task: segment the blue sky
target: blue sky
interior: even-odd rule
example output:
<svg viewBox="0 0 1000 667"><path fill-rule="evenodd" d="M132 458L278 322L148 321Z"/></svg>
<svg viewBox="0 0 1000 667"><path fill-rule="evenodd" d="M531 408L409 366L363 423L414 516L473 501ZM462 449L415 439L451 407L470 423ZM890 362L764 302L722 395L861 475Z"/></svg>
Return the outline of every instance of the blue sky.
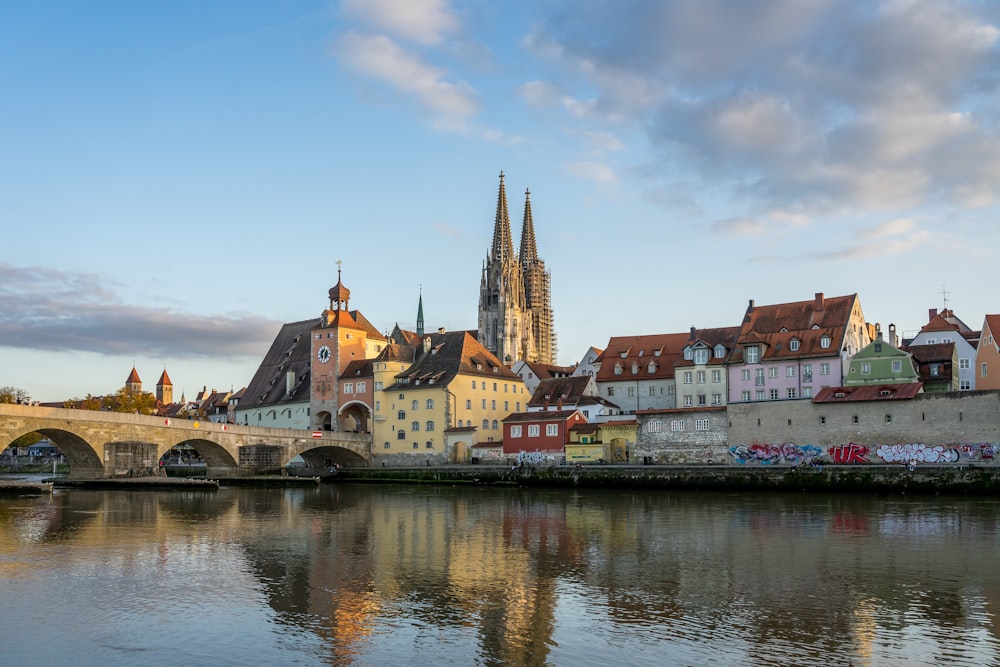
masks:
<svg viewBox="0 0 1000 667"><path fill-rule="evenodd" d="M946 305L977 330L985 314L1000 312L989 270L1000 243L997 200L1000 163L997 104L1000 79L1000 3L933 0L659 0L499 2L430 0L88 2L0 0L0 223L0 385L16 386L42 402L115 392L135 365L148 390L166 367L177 393L246 386L281 323L319 317L341 262L351 300L379 329L413 328L421 290L427 328L475 329L480 272L490 242L500 170L504 171L517 245L525 191L530 188L539 254L550 271L560 362L570 364L614 337L739 324L748 301L776 303L858 292L867 320L913 333L926 322L928 309Z"/></svg>

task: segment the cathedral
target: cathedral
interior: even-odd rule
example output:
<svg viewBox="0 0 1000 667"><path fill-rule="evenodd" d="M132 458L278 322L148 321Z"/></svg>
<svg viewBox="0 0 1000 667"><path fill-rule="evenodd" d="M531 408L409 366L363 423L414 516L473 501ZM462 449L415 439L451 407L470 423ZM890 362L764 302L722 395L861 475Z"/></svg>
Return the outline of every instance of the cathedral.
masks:
<svg viewBox="0 0 1000 667"><path fill-rule="evenodd" d="M478 336L480 343L508 366L518 360L554 364L556 357L556 342L550 292L550 276L537 252L529 190L525 194L525 203L519 254L514 254L503 172L501 172L494 230L492 244L482 269L478 322Z"/></svg>

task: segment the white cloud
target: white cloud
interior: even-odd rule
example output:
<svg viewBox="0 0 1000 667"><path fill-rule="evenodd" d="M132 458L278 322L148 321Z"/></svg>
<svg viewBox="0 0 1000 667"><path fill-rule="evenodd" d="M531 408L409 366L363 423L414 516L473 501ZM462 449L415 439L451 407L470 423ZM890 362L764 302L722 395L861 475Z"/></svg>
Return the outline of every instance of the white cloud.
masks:
<svg viewBox="0 0 1000 667"><path fill-rule="evenodd" d="M617 177L613 169L609 166L602 163L586 161L567 162L565 166L568 172L574 176L606 185L610 185L616 183Z"/></svg>
<svg viewBox="0 0 1000 667"><path fill-rule="evenodd" d="M343 7L346 12L368 23L377 29L421 45L433 45L441 43L446 36L455 32L460 28L460 22L447 0L343 0Z"/></svg>
<svg viewBox="0 0 1000 667"><path fill-rule="evenodd" d="M423 108L440 118L454 120L467 118L478 112L479 105L474 91L466 83L453 83L445 81L446 71L423 62L416 54L404 49L387 37L347 33L339 38L334 47L342 62L356 71L392 86L396 90L413 98Z"/></svg>

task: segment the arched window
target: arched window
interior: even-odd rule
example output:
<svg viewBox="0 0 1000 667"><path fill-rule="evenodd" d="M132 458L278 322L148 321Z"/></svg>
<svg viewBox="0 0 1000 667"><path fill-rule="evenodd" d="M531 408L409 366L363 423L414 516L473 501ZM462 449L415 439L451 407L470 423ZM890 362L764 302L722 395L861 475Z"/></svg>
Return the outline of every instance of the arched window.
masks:
<svg viewBox="0 0 1000 667"><path fill-rule="evenodd" d="M411 431L412 431L416 432L420 430L420 425L418 421L413 421L411 424Z"/></svg>
<svg viewBox="0 0 1000 667"><path fill-rule="evenodd" d="M467 399L466 404L466 409L472 409L472 403L471 399Z"/></svg>
<svg viewBox="0 0 1000 667"><path fill-rule="evenodd" d="M434 407L434 402L432 398L428 398L426 401L426 408L429 409L433 409Z"/></svg>
<svg viewBox="0 0 1000 667"><path fill-rule="evenodd" d="M405 419L405 411L403 410L399 410L397 414L397 418L401 420Z"/></svg>
<svg viewBox="0 0 1000 667"><path fill-rule="evenodd" d="M414 410L418 410L419 408L419 401L415 399L414 399L411 404L411 409Z"/></svg>
<svg viewBox="0 0 1000 667"><path fill-rule="evenodd" d="M401 440L405 439L405 432L401 429L397 431L397 440Z"/></svg>
<svg viewBox="0 0 1000 667"><path fill-rule="evenodd" d="M497 430L499 428L497 420L493 420L492 423L492 428L493 430Z"/></svg>
<svg viewBox="0 0 1000 667"><path fill-rule="evenodd" d="M655 374L656 370L656 366L654 362L650 361L647 367L647 372L650 374Z"/></svg>
<svg viewBox="0 0 1000 667"><path fill-rule="evenodd" d="M489 420L487 419L483 419L482 422L482 427L485 431L489 429Z"/></svg>
<svg viewBox="0 0 1000 667"><path fill-rule="evenodd" d="M434 429L434 422L430 420L426 422L425 429L427 431L433 431Z"/></svg>
<svg viewBox="0 0 1000 667"><path fill-rule="evenodd" d="M828 335L822 335L820 342L821 348L825 349L830 347L831 343L831 337Z"/></svg>
<svg viewBox="0 0 1000 667"><path fill-rule="evenodd" d="M616 363L614 367L614 375L618 376L622 374L623 368L620 363Z"/></svg>

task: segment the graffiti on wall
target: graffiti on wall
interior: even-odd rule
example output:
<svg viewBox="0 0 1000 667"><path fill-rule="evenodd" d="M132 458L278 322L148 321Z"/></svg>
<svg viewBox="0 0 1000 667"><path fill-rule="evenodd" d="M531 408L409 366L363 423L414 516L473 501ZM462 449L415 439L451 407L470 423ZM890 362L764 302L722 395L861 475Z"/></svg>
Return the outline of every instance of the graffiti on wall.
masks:
<svg viewBox="0 0 1000 667"><path fill-rule="evenodd" d="M777 465L807 465L823 463L831 463L843 465L869 464L873 462L909 464L913 462L922 463L945 464L967 462L992 462L1000 450L1000 443L990 443L930 445L922 443L905 443L883 444L872 447L856 443L849 443L829 447L824 451L821 447L812 444L800 445L789 442L778 444L753 442L730 447L728 453L736 464Z"/></svg>
<svg viewBox="0 0 1000 667"><path fill-rule="evenodd" d="M536 451L532 452L519 451L516 461L520 465L540 465L549 462L555 462L555 456Z"/></svg>

